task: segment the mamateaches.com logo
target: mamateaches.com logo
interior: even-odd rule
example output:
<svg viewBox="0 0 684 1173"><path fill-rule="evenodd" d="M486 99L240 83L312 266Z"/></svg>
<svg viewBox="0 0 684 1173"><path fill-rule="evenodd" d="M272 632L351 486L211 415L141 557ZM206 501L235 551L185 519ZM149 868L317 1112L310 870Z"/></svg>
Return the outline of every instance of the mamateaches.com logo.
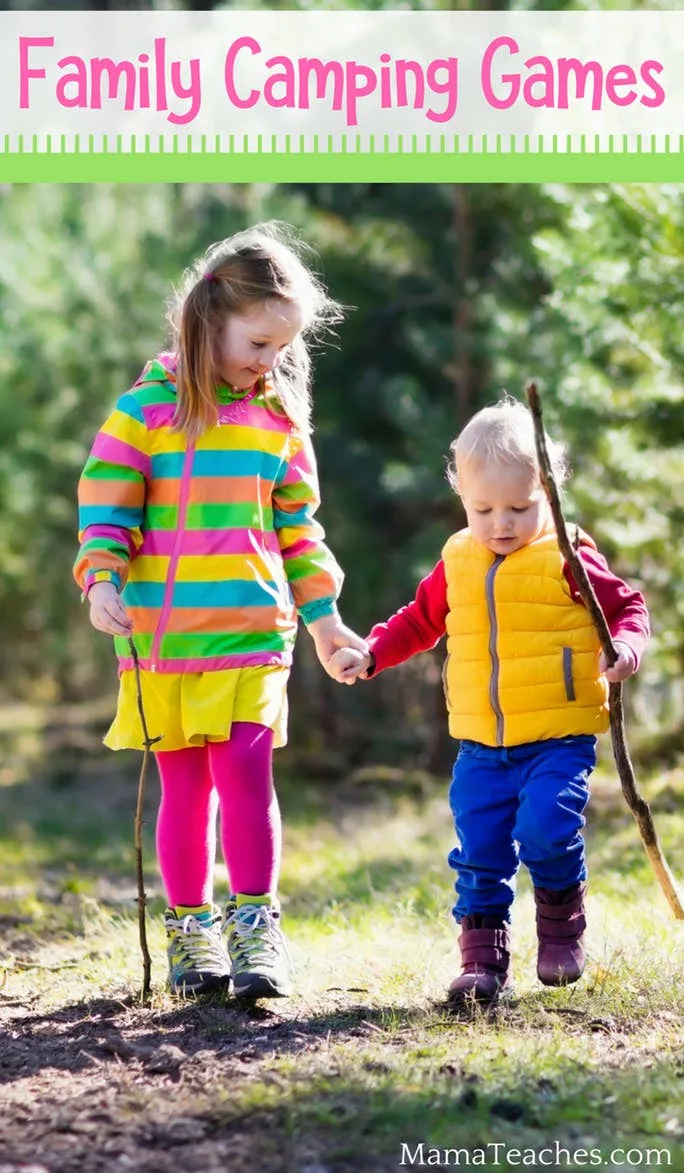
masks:
<svg viewBox="0 0 684 1173"><path fill-rule="evenodd" d="M414 1167L469 1167L492 1168L499 1166L530 1168L564 1168L575 1169L605 1167L615 1168L670 1167L673 1155L666 1149L616 1148L606 1153L596 1148L579 1148L572 1150L558 1143L539 1149L528 1148L522 1149L509 1147L503 1142L490 1143L480 1148L444 1148L428 1147L423 1141L415 1144L402 1143L399 1166Z"/></svg>

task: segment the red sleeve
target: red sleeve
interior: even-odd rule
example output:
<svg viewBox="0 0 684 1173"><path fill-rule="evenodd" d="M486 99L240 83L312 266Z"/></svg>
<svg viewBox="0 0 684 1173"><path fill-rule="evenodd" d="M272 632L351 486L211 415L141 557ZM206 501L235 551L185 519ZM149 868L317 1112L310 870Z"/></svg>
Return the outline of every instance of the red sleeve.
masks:
<svg viewBox="0 0 684 1173"><path fill-rule="evenodd" d="M403 662L418 653L432 648L445 633L448 608L444 563L440 560L431 573L420 581L413 600L394 614L384 623L375 624L367 639L375 660L375 664L372 675Z"/></svg>
<svg viewBox="0 0 684 1173"><path fill-rule="evenodd" d="M613 574L604 556L596 550L587 546L580 546L578 552L584 565L598 601L605 615L612 638L627 645L631 649L638 667L650 633L649 616L645 601L641 593ZM581 602L577 585L567 563L564 568L564 573L574 599Z"/></svg>

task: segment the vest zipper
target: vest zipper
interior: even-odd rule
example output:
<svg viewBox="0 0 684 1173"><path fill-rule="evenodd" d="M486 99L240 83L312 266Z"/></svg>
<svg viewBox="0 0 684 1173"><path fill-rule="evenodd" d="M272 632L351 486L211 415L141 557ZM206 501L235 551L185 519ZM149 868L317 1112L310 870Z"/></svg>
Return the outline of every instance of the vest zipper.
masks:
<svg viewBox="0 0 684 1173"><path fill-rule="evenodd" d="M567 700L573 703L576 699L573 675L573 649L570 647L564 647L562 651L563 675Z"/></svg>
<svg viewBox="0 0 684 1173"><path fill-rule="evenodd" d="M499 671L500 665L497 650L498 623L497 619L494 595L494 581L496 574L504 559L505 555L496 555L493 563L486 575L485 586L488 615L490 628L489 647L491 666L489 693L490 702L496 719L496 740L497 746L503 745L504 729L504 719L499 700Z"/></svg>
<svg viewBox="0 0 684 1173"><path fill-rule="evenodd" d="M172 606L172 601L175 582L175 577L180 556L180 551L185 525L195 451L195 445L191 444L187 447L183 468L180 487L176 536L170 559L165 585L162 607L150 654L150 672L156 672L157 668L160 645Z"/></svg>

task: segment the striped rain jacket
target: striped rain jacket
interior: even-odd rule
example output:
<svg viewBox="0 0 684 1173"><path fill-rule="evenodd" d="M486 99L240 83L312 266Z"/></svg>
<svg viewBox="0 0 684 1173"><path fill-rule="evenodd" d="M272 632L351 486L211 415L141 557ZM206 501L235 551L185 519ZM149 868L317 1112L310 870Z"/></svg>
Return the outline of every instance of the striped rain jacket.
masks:
<svg viewBox="0 0 684 1173"><path fill-rule="evenodd" d="M112 581L120 591L134 625L134 643L142 668L162 672L197 672L255 665L291 663L298 614L306 624L334 612L344 576L323 540L324 532L313 516L320 501L311 440L273 407L268 387L261 381L247 394L218 386L219 422L191 444L171 427L176 401L174 356L162 355L148 364L131 390L123 395L97 435L79 483L79 549L74 568L75 579L85 593L95 581ZM134 666L127 638L114 637L120 671Z"/></svg>

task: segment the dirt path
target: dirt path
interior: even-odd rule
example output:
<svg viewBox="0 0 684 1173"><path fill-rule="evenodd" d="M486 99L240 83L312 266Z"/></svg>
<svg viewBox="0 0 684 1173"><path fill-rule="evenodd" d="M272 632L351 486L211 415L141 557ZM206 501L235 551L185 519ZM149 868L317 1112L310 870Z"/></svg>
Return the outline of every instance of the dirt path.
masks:
<svg viewBox="0 0 684 1173"><path fill-rule="evenodd" d="M325 989L316 1000L297 998L250 1004L225 996L202 1002L176 1002L158 987L150 1006L143 1008L136 995L69 999L65 992L77 984L89 950L75 938L52 945L17 918L3 915L0 919L0 1173L207 1173L248 1173L346 1173L395 1168L381 1158L334 1156L347 1129L346 1117L335 1121L331 1131L304 1128L287 1105L310 1106L316 1116L316 1093L312 1081L334 1068L330 1045L361 1045L378 1040L380 1011L364 1005L363 991ZM340 1113L353 1116L355 1098L344 1093ZM7 981L2 978L2 957L15 959Z"/></svg>
<svg viewBox="0 0 684 1173"><path fill-rule="evenodd" d="M206 1173L259 1169L275 1173L331 1173L333 1165L322 1164L317 1149L302 1136L288 1135L287 1118L278 1106L238 1111L231 1101L231 1088L239 1084L243 1094L248 1081L277 1085L281 1079L267 1070L275 1055L306 1053L326 1047L322 1027L287 1018L269 1007L241 1007L234 1003L182 1006L158 1012L106 999L45 1011L0 995L1 1050L0 1055L0 1173L102 1173L121 1170L161 1173L182 1171ZM334 1171L361 1167L336 1162Z"/></svg>

